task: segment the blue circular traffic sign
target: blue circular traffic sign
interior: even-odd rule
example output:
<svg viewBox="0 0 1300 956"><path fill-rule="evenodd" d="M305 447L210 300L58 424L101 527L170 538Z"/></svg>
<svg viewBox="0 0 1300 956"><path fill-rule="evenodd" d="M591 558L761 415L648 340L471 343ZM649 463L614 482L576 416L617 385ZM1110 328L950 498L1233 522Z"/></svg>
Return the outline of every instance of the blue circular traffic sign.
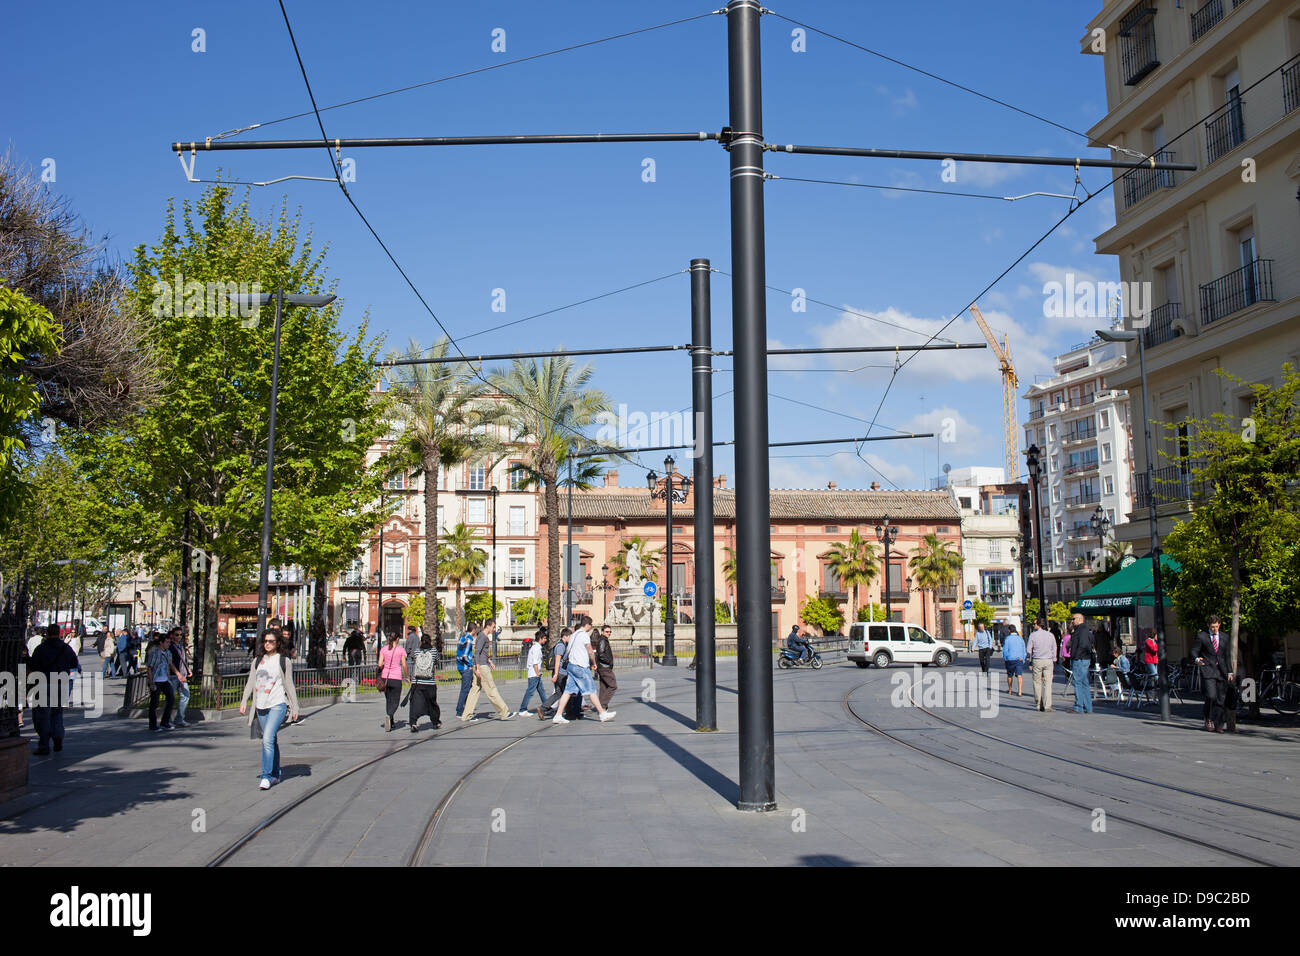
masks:
<svg viewBox="0 0 1300 956"><path fill-rule="evenodd" d="M973 609L973 602L970 600L965 600L963 603L963 610L969 610Z"/></svg>
<svg viewBox="0 0 1300 956"><path fill-rule="evenodd" d="M644 594L648 597L654 597L657 592L657 586L655 582L651 581L646 581L643 588Z"/></svg>

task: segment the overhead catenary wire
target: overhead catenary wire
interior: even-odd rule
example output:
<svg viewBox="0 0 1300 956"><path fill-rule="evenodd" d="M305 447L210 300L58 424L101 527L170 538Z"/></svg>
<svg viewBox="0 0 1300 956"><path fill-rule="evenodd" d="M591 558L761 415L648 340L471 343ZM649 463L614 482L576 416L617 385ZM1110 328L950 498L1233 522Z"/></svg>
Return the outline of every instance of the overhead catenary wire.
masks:
<svg viewBox="0 0 1300 956"><path fill-rule="evenodd" d="M278 0L281 11L322 137L322 144L330 160L337 184L348 202L421 304L442 331L451 346L464 358L464 352L415 284L351 196L343 182L331 151L330 143L317 108L310 84L283 0ZM587 436L571 426L548 415L542 410L530 405L519 396L511 395L509 397L558 426L588 442ZM499 383L493 383L470 365L472 374L490 388L500 391ZM633 461L639 467L645 467L640 461Z"/></svg>
<svg viewBox="0 0 1300 956"><path fill-rule="evenodd" d="M784 176L764 173L767 180L829 185L935 195L960 198L973 198L1014 202L1033 197L1063 198L1072 199L1077 197L1043 192L1033 192L1015 196L1004 196L925 188L831 180Z"/></svg>
<svg viewBox="0 0 1300 956"><path fill-rule="evenodd" d="M222 132L211 138L222 139L248 131L301 118L328 111L455 80L485 73L613 41L672 27L716 15L721 11L713 10L704 13L612 35L510 60L360 97L334 104Z"/></svg>

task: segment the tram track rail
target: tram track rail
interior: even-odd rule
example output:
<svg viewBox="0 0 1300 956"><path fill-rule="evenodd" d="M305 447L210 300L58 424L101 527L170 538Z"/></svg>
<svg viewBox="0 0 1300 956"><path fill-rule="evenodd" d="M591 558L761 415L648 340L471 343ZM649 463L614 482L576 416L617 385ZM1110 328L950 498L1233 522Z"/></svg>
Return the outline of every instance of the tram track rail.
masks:
<svg viewBox="0 0 1300 956"><path fill-rule="evenodd" d="M849 688L842 696L841 705L847 714L874 734L913 752L990 781L1030 793L1053 802L1091 813L1096 809L1095 802L1084 802L1027 782L979 768L906 739L863 716L852 704L854 695L880 681L868 681ZM995 742L1092 771L1123 778L1132 783L1178 792L1183 795L1213 803L1227 804L1239 809L1295 820L1295 815L1165 783L1053 754L971 728L944 718L917 704L912 708L942 723ZM1108 818L1187 844L1195 845L1221 855L1254 865L1272 867L1284 864L1218 843L1211 842L1122 811L1106 809ZM1051 783L1060 783L1033 771L987 761L993 766L998 766L1024 778L1034 778ZM1296 848L1241 831L1234 831L1235 836L1270 845L1281 851L1296 852ZM1116 802L1132 802L1098 790L1098 795ZM917 727L909 729L919 733L931 728Z"/></svg>

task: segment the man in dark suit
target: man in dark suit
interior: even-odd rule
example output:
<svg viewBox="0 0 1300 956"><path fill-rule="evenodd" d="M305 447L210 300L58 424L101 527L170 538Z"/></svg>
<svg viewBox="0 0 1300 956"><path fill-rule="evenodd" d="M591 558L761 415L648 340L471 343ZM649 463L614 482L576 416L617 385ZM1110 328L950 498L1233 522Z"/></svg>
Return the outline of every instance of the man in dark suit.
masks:
<svg viewBox="0 0 1300 956"><path fill-rule="evenodd" d="M1198 634L1195 650L1195 659L1200 671L1204 700L1204 730L1223 733L1226 716L1225 705L1228 683L1235 679L1229 668L1227 641L1220 632L1220 618L1213 614L1209 620L1209 633L1202 632Z"/></svg>
<svg viewBox="0 0 1300 956"><path fill-rule="evenodd" d="M1076 611L1072 616L1072 626L1069 645L1072 677L1074 685L1076 703L1072 713L1092 713L1093 709L1089 675L1092 655L1095 649L1093 633L1082 614Z"/></svg>

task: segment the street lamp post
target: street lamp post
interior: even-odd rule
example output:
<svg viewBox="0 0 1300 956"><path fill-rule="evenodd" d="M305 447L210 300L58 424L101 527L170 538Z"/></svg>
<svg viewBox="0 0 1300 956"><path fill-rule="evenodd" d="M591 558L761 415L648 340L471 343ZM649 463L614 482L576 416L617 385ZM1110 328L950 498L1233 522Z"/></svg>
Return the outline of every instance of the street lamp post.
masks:
<svg viewBox="0 0 1300 956"><path fill-rule="evenodd" d="M1040 604L1040 612L1045 618L1047 609L1043 581L1042 540L1042 521L1039 486L1039 479L1041 472L1040 450L1036 444L1032 444L1026 453L1028 470L1030 478L1031 504L1034 516L1035 538L1035 558L1037 566L1037 594Z"/></svg>
<svg viewBox="0 0 1300 956"><path fill-rule="evenodd" d="M257 641L265 628L267 617L269 558L271 539L273 476L280 356L281 326L283 305L316 308L326 306L335 300L335 295L285 294L281 287L275 293L243 294L229 297L238 304L262 306L274 300L273 356L271 389L269 403L267 454L260 562Z"/></svg>
<svg viewBox="0 0 1300 956"><path fill-rule="evenodd" d="M609 588L608 577L609 568L608 564L602 564L601 569L602 575L601 584L601 588L603 592L603 601L602 622L607 618L608 606L608 592Z"/></svg>
<svg viewBox="0 0 1300 956"><path fill-rule="evenodd" d="M675 461L671 455L664 460L665 473L663 491L658 490L658 475L652 470L646 478L652 500L663 497L666 504L666 565L665 581L666 609L664 625L665 651L662 661L664 666L676 666L677 662L674 651L675 626L672 587L672 552L673 543L672 506L674 501L685 502L689 493L691 478L683 476L680 481L680 491L674 490L673 483Z"/></svg>
<svg viewBox="0 0 1300 956"><path fill-rule="evenodd" d="M1146 462L1146 476L1153 582L1154 623L1156 632L1158 663L1158 678L1161 718L1162 722L1170 720L1169 682L1166 654L1161 563L1162 555L1158 532L1157 508L1155 500L1150 420L1148 412L1148 390L1145 366L1143 339L1139 331L1116 329L1112 330L1097 330L1097 335L1105 341L1116 342L1137 341L1139 359Z"/></svg>
<svg viewBox="0 0 1300 956"><path fill-rule="evenodd" d="M1104 548L1104 539L1111 523L1107 513L1099 503L1094 513L1090 518L1090 524L1099 539L1098 564L1098 571L1104 567L1102 552Z"/></svg>
<svg viewBox="0 0 1300 956"><path fill-rule="evenodd" d="M898 535L899 527L891 524L887 513L883 519L883 524L876 524L875 529L877 540L883 542L885 575L884 586L886 609L886 620L892 620L892 608L890 576L890 550Z"/></svg>

